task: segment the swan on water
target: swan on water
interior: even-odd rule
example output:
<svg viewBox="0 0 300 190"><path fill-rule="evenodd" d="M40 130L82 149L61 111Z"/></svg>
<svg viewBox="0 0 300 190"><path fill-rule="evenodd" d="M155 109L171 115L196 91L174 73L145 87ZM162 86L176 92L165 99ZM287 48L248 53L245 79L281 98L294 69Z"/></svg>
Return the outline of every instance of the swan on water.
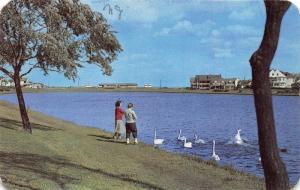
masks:
<svg viewBox="0 0 300 190"><path fill-rule="evenodd" d="M0 190L5 190L7 189L3 186L1 176L0 178Z"/></svg>
<svg viewBox="0 0 300 190"><path fill-rule="evenodd" d="M237 132L237 134L235 136L235 143L238 144L243 144L243 141L240 134L241 130L242 129L238 129Z"/></svg>
<svg viewBox="0 0 300 190"><path fill-rule="evenodd" d="M300 188L300 179L299 179L295 186L290 190L299 190Z"/></svg>
<svg viewBox="0 0 300 190"><path fill-rule="evenodd" d="M179 136L178 134L177 140L182 141L186 140L186 137L185 136L181 136L181 128L179 131Z"/></svg>
<svg viewBox="0 0 300 190"><path fill-rule="evenodd" d="M155 128L154 135L154 142L153 140L154 145L158 145L163 144L164 140L165 139L160 139L156 138L156 130Z"/></svg>
<svg viewBox="0 0 300 190"><path fill-rule="evenodd" d="M215 140L213 140L213 145L212 152L213 150L212 158L217 161L221 160L220 159L219 157L215 152Z"/></svg>
<svg viewBox="0 0 300 190"><path fill-rule="evenodd" d="M184 139L184 147L187 148L192 148L192 142L186 142L186 139Z"/></svg>
<svg viewBox="0 0 300 190"><path fill-rule="evenodd" d="M205 144L205 141L202 139L198 139L198 137L196 133L194 135L194 142L197 144L202 143L200 144Z"/></svg>

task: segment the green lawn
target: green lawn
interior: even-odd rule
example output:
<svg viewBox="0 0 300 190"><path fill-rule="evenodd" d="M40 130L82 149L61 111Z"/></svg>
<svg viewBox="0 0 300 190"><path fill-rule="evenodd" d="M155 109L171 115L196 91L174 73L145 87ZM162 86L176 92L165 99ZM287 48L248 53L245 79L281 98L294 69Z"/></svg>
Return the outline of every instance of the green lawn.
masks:
<svg viewBox="0 0 300 190"><path fill-rule="evenodd" d="M93 128L80 127L72 123L53 118L30 110L29 114L33 127L33 135L22 131L18 108L7 103L0 101L0 175L6 187L10 190L16 189L29 190L57 190L61 189L84 190L126 189L130 190L139 189L175 189L186 190L190 189L205 190L231 190L264 189L264 182L258 178L234 170L229 167L219 167L213 162L208 162L192 157L169 153L142 143L135 145L127 145L122 141L116 141L111 138L112 134Z"/></svg>

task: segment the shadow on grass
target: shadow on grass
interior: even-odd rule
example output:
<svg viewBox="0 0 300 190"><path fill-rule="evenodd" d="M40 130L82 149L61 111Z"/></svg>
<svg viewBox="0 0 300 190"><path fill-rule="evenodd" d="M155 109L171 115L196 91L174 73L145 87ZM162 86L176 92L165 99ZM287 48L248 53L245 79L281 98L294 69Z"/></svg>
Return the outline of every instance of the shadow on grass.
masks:
<svg viewBox="0 0 300 190"><path fill-rule="evenodd" d="M114 140L112 139L107 140L101 139L96 139L97 141L106 142L116 143L121 144L126 144L125 141Z"/></svg>
<svg viewBox="0 0 300 190"><path fill-rule="evenodd" d="M12 153L4 152L0 151L0 161L3 166L2 171L3 169L3 174L6 174L3 181L7 183L21 188L25 188L33 190L37 190L40 188L33 187L29 185L30 181L40 178L51 181L55 183L60 187L64 189L67 184L78 182L80 180L73 177L58 173L58 170L63 168L70 163L66 159L51 157L42 156L37 154L21 153ZM26 174L24 177L24 173Z"/></svg>
<svg viewBox="0 0 300 190"><path fill-rule="evenodd" d="M111 136L104 135L100 135L88 134L87 136L97 137L103 139L113 139L113 137Z"/></svg>
<svg viewBox="0 0 300 190"><path fill-rule="evenodd" d="M17 130L18 128L22 128L22 122L15 120L0 118L0 127L9 129L13 130ZM31 123L32 129L34 130L36 129L44 131L58 131L63 129L59 129L51 127L46 125L42 125L34 123Z"/></svg>
<svg viewBox="0 0 300 190"><path fill-rule="evenodd" d="M125 144L125 143L124 141L120 141L115 139L114 138L109 136L101 135L88 134L88 136L97 137L99 137L95 140L103 142L108 142L121 144Z"/></svg>
<svg viewBox="0 0 300 190"><path fill-rule="evenodd" d="M4 182L12 185L17 186L23 189L39 190L39 188L30 186L29 182L36 179L29 179L29 176L36 176L43 179L49 180L55 183L63 189L65 189L67 184L76 184L80 183L80 179L74 177L59 173L58 171L61 169L67 169L83 171L83 170L102 175L111 178L115 180L120 180L125 182L132 183L141 187L149 189L164 190L164 188L159 187L153 184L136 179L134 179L129 176L125 174L116 174L110 173L102 169L97 169L91 168L73 163L67 159L56 157L49 157L36 154L24 153L12 153L0 151L0 161L3 167L1 168L3 172L1 176ZM26 176L22 176L19 172L26 172ZM72 171L74 175L74 173L80 173L76 171Z"/></svg>

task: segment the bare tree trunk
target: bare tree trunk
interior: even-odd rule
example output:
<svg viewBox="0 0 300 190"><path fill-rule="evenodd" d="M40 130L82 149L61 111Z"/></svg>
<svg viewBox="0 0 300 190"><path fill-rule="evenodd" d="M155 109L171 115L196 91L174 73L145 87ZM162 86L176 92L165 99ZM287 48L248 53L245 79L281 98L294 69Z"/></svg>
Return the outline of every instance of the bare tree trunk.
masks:
<svg viewBox="0 0 300 190"><path fill-rule="evenodd" d="M286 1L269 1L265 0L266 11L267 15L263 39L258 50L253 54L250 60L252 71L252 84L253 88L256 112L258 128L259 145L261 158L264 171L266 186L267 190L289 190L289 181L285 166L280 157L277 144L272 102L272 96L270 87L269 76L270 66L277 48L279 38L281 21L285 13L291 4Z"/></svg>
<svg viewBox="0 0 300 190"><path fill-rule="evenodd" d="M16 92L18 100L20 113L22 120L23 128L31 133L32 133L31 125L29 119L28 114L27 112L25 103L22 90L20 76L17 74L14 75L14 80Z"/></svg>

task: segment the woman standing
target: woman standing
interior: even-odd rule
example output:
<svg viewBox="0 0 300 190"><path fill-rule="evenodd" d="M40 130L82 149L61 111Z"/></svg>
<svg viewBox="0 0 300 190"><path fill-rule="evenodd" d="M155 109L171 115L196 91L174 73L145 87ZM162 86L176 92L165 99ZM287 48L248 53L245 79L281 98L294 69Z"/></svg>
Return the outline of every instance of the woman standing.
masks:
<svg viewBox="0 0 300 190"><path fill-rule="evenodd" d="M132 132L133 139L134 137L134 144L136 144L138 143L137 138L137 132L136 121L137 117L133 109L133 104L131 103L128 104L128 108L129 109L125 110L126 128L126 143L129 144L130 142L130 135Z"/></svg>
<svg viewBox="0 0 300 190"><path fill-rule="evenodd" d="M115 132L113 138L116 139L120 139L121 137L121 128L123 127L123 123L122 119L124 112L121 108L121 100L118 100L115 104Z"/></svg>

